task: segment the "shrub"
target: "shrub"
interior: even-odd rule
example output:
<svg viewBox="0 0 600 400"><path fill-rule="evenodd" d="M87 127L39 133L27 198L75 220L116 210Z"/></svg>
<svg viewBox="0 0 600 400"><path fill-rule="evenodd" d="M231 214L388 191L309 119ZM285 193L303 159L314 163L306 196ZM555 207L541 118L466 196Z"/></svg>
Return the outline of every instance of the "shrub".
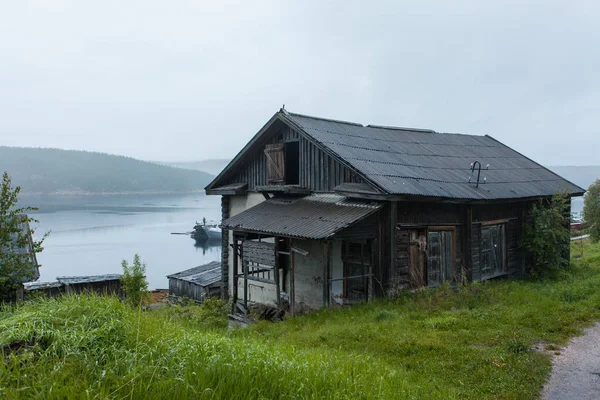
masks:
<svg viewBox="0 0 600 400"><path fill-rule="evenodd" d="M125 293L127 302L132 306L137 307L141 306L149 301L148 284L145 274L146 270L146 265L142 263L139 255L135 254L133 263L130 267L126 260L122 260L123 275L121 279L122 286Z"/></svg>
<svg viewBox="0 0 600 400"><path fill-rule="evenodd" d="M600 179L598 179L589 187L584 200L584 207L583 211L584 225L586 229L589 233L592 240L596 241L600 241Z"/></svg>
<svg viewBox="0 0 600 400"><path fill-rule="evenodd" d="M522 240L521 245L528 250L533 257L533 264L535 265L530 272L534 275L554 269L559 269L568 266L568 248L570 241L570 232L568 228L568 223L570 219L569 206L569 197L565 194L558 194L553 197L551 201L541 201L534 203L530 212L530 217L531 223L526 225L525 234Z"/></svg>

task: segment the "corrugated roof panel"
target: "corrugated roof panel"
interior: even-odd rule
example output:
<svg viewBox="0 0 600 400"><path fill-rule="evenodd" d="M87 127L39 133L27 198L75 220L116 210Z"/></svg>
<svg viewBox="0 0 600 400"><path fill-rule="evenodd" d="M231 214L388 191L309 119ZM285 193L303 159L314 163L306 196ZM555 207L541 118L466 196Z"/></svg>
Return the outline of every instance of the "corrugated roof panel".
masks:
<svg viewBox="0 0 600 400"><path fill-rule="evenodd" d="M119 280L122 274L104 274L106 275L84 276L65 276L56 278L59 283L66 284L74 284L89 283L106 281L113 280Z"/></svg>
<svg viewBox="0 0 600 400"><path fill-rule="evenodd" d="M224 221L222 226L227 229L231 229L283 236L313 239L324 239L332 236L337 232L355 223L382 208L382 203L378 202L352 199L337 195L313 195L291 200L285 200L274 198L263 202Z"/></svg>

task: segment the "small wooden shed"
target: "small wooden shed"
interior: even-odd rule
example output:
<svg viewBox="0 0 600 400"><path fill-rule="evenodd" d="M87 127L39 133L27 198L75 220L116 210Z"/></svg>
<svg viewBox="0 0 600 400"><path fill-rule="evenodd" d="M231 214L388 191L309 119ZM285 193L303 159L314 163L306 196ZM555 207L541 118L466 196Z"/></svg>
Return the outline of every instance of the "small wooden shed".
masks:
<svg viewBox="0 0 600 400"><path fill-rule="evenodd" d="M169 296L187 297L199 302L203 302L205 298L220 295L220 282L222 278L221 264L219 260L210 263L167 276L169 280Z"/></svg>
<svg viewBox="0 0 600 400"><path fill-rule="evenodd" d="M100 294L121 295L121 274L105 274L107 275L83 276L57 277L57 281L64 286L64 293L71 293L94 292Z"/></svg>

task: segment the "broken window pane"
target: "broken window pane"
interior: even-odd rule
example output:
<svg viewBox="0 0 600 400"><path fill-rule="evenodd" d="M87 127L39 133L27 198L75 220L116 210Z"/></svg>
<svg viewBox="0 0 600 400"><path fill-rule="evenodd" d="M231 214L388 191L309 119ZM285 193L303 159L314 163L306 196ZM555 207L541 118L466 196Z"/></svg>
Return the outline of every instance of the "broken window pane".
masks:
<svg viewBox="0 0 600 400"><path fill-rule="evenodd" d="M453 280L453 231L447 231L429 231L428 236L427 273L427 280L428 286L436 286L447 280Z"/></svg>
<svg viewBox="0 0 600 400"><path fill-rule="evenodd" d="M482 226L481 233L482 240L481 244L480 265L482 278L489 278L503 273L507 271L507 267L505 249L505 227L504 223L499 225Z"/></svg>

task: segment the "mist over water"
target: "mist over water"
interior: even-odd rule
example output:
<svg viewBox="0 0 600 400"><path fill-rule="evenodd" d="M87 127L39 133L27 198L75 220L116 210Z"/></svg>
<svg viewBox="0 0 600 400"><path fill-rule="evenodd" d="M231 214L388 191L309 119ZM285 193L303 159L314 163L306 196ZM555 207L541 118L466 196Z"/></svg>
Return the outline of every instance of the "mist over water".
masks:
<svg viewBox="0 0 600 400"><path fill-rule="evenodd" d="M50 229L51 233L44 243L44 251L38 255L41 276L40 281L53 281L58 276L96 275L122 272L121 260L127 259L131 264L134 254L138 253L147 266L147 277L151 289L168 287L167 275L220 259L221 252L220 243L211 243L202 247L195 247L195 241L188 236L171 234L191 231L194 223L205 217L209 220L217 220L220 216L220 196L193 195L161 196L119 195L115 196L25 196L20 199L23 204L39 207L39 211L31 215L39 221L36 239Z"/></svg>

